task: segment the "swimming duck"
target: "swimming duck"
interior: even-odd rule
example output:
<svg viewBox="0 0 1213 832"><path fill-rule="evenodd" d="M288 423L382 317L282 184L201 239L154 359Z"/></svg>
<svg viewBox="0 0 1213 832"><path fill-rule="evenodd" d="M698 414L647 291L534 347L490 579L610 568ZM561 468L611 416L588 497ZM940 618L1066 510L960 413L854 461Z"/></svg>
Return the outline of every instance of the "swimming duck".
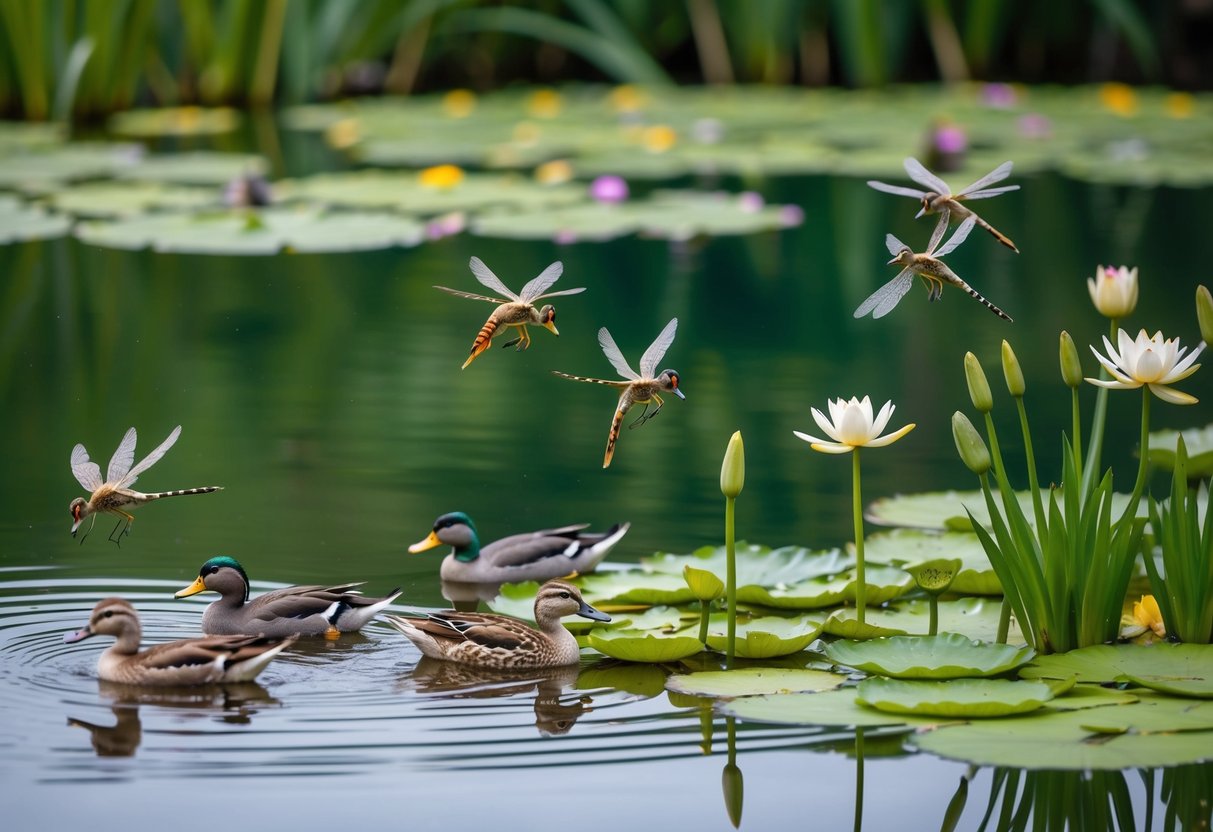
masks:
<svg viewBox="0 0 1213 832"><path fill-rule="evenodd" d="M419 553L444 544L453 547L440 566L441 580L474 583L490 583L538 581L593 571L630 528L630 523L616 524L604 533L582 533L590 524L581 524L509 536L481 547L474 521L464 512L452 512L438 517L427 537L409 547L409 553Z"/></svg>
<svg viewBox="0 0 1213 832"><path fill-rule="evenodd" d="M385 620L411 640L425 656L493 669L544 668L575 664L579 661L579 650L575 637L559 622L562 617L575 614L597 621L611 621L610 617L587 604L576 587L563 581L552 580L541 586L534 602L534 614L538 630L519 620L504 615L447 611L430 613L421 619L387 615Z"/></svg>
<svg viewBox="0 0 1213 832"><path fill-rule="evenodd" d="M218 592L222 598L209 605L203 615L202 628L208 634L317 635L323 634L333 637L340 633L357 631L402 593L398 587L382 599L366 598L356 590L360 582L332 586L304 585L266 592L249 603L249 579L244 569L233 557L219 556L209 560L202 565L198 576L190 586L175 593L175 597L182 598L208 591Z"/></svg>
<svg viewBox="0 0 1213 832"><path fill-rule="evenodd" d="M181 640L154 646L140 653L141 625L134 607L124 599L114 597L102 600L94 607L88 624L81 630L64 636L64 643L77 642L95 635L114 635L118 640L102 653L98 662L98 675L102 681L141 685L195 685L252 680L275 656L294 641L294 637L274 638L259 636L221 636Z"/></svg>

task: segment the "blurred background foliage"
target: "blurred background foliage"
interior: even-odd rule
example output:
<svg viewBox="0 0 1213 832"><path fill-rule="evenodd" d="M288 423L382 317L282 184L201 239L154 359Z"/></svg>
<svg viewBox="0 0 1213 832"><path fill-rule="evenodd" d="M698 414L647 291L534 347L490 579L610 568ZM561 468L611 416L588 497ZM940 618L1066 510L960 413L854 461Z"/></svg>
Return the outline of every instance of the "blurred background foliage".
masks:
<svg viewBox="0 0 1213 832"><path fill-rule="evenodd" d="M525 0L109 0L0 0L0 113L8 117L83 121L136 105L296 103L362 94L400 94L458 87L486 90L523 79L532 82L577 80L643 83L758 83L868 87L900 82L982 80L1067 83L1114 81L1161 84L1182 89L1207 89L1213 74L1213 0L711 0Z"/></svg>

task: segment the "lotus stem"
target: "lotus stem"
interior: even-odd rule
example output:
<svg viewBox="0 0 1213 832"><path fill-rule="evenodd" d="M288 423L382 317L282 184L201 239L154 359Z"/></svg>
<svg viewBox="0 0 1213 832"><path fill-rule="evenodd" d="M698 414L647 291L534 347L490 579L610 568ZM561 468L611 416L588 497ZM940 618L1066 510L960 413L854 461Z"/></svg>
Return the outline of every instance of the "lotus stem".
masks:
<svg viewBox="0 0 1213 832"><path fill-rule="evenodd" d="M1137 479L1122 521L1132 523L1136 515L1137 508L1145 488L1148 471L1148 452L1149 424L1151 393L1148 385L1142 385L1142 392L1141 431L1139 450L1139 462Z"/></svg>
<svg viewBox="0 0 1213 832"><path fill-rule="evenodd" d="M1086 468L1082 470L1082 484L1083 494L1088 493L1095 481L1101 461L1102 444L1106 419L1108 388L1100 387L1097 395L1087 453ZM1118 319L1111 319L1109 337L1113 344L1117 343ZM1099 379L1106 379L1110 377L1106 369L1101 366Z"/></svg>
<svg viewBox="0 0 1213 832"><path fill-rule="evenodd" d="M1023 437L1029 485L1031 491L1036 522L1039 529L1045 528L1046 520L1038 479L1032 440L1025 407L1022 397L1015 397L1020 420Z"/></svg>
<svg viewBox="0 0 1213 832"><path fill-rule="evenodd" d="M1071 390L1072 404L1072 426L1073 442L1072 446L1076 471L1080 472L1080 475L1086 477L1082 465L1081 434L1080 404L1077 387Z"/></svg>
<svg viewBox="0 0 1213 832"><path fill-rule="evenodd" d="M938 629L938 604L939 606L938 596L934 593L929 594L929 630L928 635L933 636L937 635Z"/></svg>
<svg viewBox="0 0 1213 832"><path fill-rule="evenodd" d="M725 527L725 538L727 563L726 586L727 612L727 634L726 669L730 670L734 667L736 627L736 564L735 537L735 498L726 496Z"/></svg>
<svg viewBox="0 0 1213 832"><path fill-rule="evenodd" d="M857 727L855 738L856 775L856 789L854 823L854 832L861 832L862 828L864 769L864 727Z"/></svg>
<svg viewBox="0 0 1213 832"><path fill-rule="evenodd" d="M863 528L861 488L860 450L857 446L853 452L853 516L857 565L856 566L856 584L855 595L858 625L862 628L865 623L866 599L866 585Z"/></svg>
<svg viewBox="0 0 1213 832"><path fill-rule="evenodd" d="M699 640L706 645L708 636L709 624L710 602L703 598L700 602L700 617Z"/></svg>
<svg viewBox="0 0 1213 832"><path fill-rule="evenodd" d="M1007 477L993 421L989 411L984 414L991 455L995 471L996 478L1000 484L1010 487L1009 481Z"/></svg>

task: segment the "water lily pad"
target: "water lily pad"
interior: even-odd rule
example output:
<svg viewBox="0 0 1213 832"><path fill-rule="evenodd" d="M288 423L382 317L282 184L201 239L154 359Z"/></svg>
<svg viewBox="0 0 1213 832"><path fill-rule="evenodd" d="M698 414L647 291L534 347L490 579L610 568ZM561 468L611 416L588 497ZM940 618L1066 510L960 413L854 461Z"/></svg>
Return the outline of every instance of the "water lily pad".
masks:
<svg viewBox="0 0 1213 832"><path fill-rule="evenodd" d="M482 236L514 239L549 240L562 243L607 241L635 233L641 228L641 217L617 204L583 203L567 206L554 207L543 211L518 212L506 211L489 212L475 218L469 227L472 233Z"/></svg>
<svg viewBox="0 0 1213 832"><path fill-rule="evenodd" d="M74 143L60 146L31 148L23 152L9 152L0 158L0 187L17 189L33 194L43 193L71 182L115 176L138 165L145 153L142 145L119 143Z"/></svg>
<svg viewBox="0 0 1213 832"><path fill-rule="evenodd" d="M802 693L747 696L722 704L719 709L722 713L749 721L797 725L854 726L889 726L893 725L928 726L939 724L940 720L916 715L888 714L860 705L856 701L856 688L850 687L816 693Z"/></svg>
<svg viewBox="0 0 1213 832"><path fill-rule="evenodd" d="M1178 440L1182 434L1188 454L1187 471L1190 479L1213 477L1213 423L1200 428L1193 428L1182 431L1166 430L1150 433L1148 443L1150 463L1166 470L1172 470L1175 462Z"/></svg>
<svg viewBox="0 0 1213 832"><path fill-rule="evenodd" d="M819 692L836 688L846 681L846 676L824 671L804 669L757 668L745 668L726 671L708 671L670 676L666 682L667 690L683 694L721 698L731 698L764 694Z"/></svg>
<svg viewBox="0 0 1213 832"><path fill-rule="evenodd" d="M756 586L776 587L818 577L838 575L855 565L854 557L846 555L838 549L812 550L803 547L789 546L773 549L760 545L742 542L736 545L737 587ZM658 573L680 574L687 565L723 576L727 569L727 553L725 547L710 547L703 547L688 555L660 554L641 558L641 564L647 569Z"/></svg>
<svg viewBox="0 0 1213 832"><path fill-rule="evenodd" d="M49 213L40 207L28 205L11 196L0 196L0 244L23 240L46 239L62 236L70 231L71 221L68 217Z"/></svg>
<svg viewBox="0 0 1213 832"><path fill-rule="evenodd" d="M948 681L930 681L895 679L876 677L863 680L858 686L856 702L884 712L944 717L984 718L1026 713L1039 709L1055 695L1049 685L1042 682L993 679L956 679Z"/></svg>
<svg viewBox="0 0 1213 832"><path fill-rule="evenodd" d="M929 634L930 606L926 599L898 600L883 608L866 610L864 628L858 626L855 607L845 607L832 612L825 622L824 629L827 634L849 639L870 639L884 636L907 635L925 635ZM959 633L979 641L995 642L997 636L1002 601L997 599L971 597L938 603L939 632ZM1008 639L1009 643L1020 643L1022 638L1013 623Z"/></svg>
<svg viewBox="0 0 1213 832"><path fill-rule="evenodd" d="M218 187L240 176L264 174L268 171L268 164L264 158L257 155L201 151L187 153L150 155L139 164L122 168L114 173L117 178L144 181L151 181L191 185L209 185Z"/></svg>
<svg viewBox="0 0 1213 832"><path fill-rule="evenodd" d="M82 184L48 194L43 201L61 211L83 218L108 218L123 217L158 211L185 211L208 207L219 207L221 195L217 189L170 185L152 182L121 182L102 181Z"/></svg>
<svg viewBox="0 0 1213 832"><path fill-rule="evenodd" d="M193 106L137 109L115 114L107 121L110 131L119 135L143 138L171 136L218 135L234 131L240 122L240 114L234 109L225 107L205 108Z"/></svg>
<svg viewBox="0 0 1213 832"><path fill-rule="evenodd" d="M879 499L870 504L865 515L866 520L877 525L936 530L971 531L972 525L966 513L970 511L977 522L989 528L990 520L984 496L980 491L947 491L904 495ZM1026 518L1032 523L1034 514L1030 491L1018 491L1016 496ZM1112 499L1113 516L1127 508L1130 495L1115 492ZM1146 517L1147 511L1143 504L1138 513L1139 517ZM1041 489L1047 504L1051 493L1046 489ZM1001 498L996 496L996 502L1001 509ZM1059 491L1054 497L1060 499Z"/></svg>
<svg viewBox="0 0 1213 832"><path fill-rule="evenodd" d="M1031 648L978 642L953 632L934 636L895 636L864 641L837 641L826 646L825 653L835 662L870 673L902 679L925 679L936 680L966 677L988 677L1007 672L1028 662L1036 654Z"/></svg>
<svg viewBox="0 0 1213 832"><path fill-rule="evenodd" d="M319 210L268 209L189 214L144 215L111 221L81 222L76 229L76 236L86 243L121 249L151 248L156 251L201 254L269 255L284 250L306 253L370 250L419 244L423 237L423 227L415 221L394 215L365 213L324 213Z"/></svg>
<svg viewBox="0 0 1213 832"><path fill-rule="evenodd" d="M579 673L576 685L577 690L593 690L601 688L608 688L643 697L656 697L664 691L668 673L663 669L654 665L626 662L622 663L607 659L584 669Z"/></svg>
<svg viewBox="0 0 1213 832"><path fill-rule="evenodd" d="M770 588L759 586L739 587L737 593L738 602L761 606L785 609L817 609L854 601L857 582L854 569L848 571L836 577L823 577L802 581L789 585ZM904 570L886 567L869 566L865 573L865 582L867 589L867 604L875 606L903 595L913 587L913 579Z"/></svg>
<svg viewBox="0 0 1213 832"><path fill-rule="evenodd" d="M792 617L765 616L736 621L735 655L750 659L762 659L787 655L801 651L820 635L823 626L821 620L803 616ZM708 646L723 653L727 648L727 616L714 614L709 621Z"/></svg>
<svg viewBox="0 0 1213 832"><path fill-rule="evenodd" d="M585 596L594 604L626 604L630 603L649 605L674 604L685 604L696 600L694 595L680 574L656 573L638 569L599 571L580 578L578 582Z"/></svg>
<svg viewBox="0 0 1213 832"><path fill-rule="evenodd" d="M894 530L875 533L865 538L865 556L872 561L904 566L936 558L959 558L962 564L948 591L957 594L980 595L1002 595L1002 587L977 536L970 532L950 532L942 533L910 528L899 528ZM876 504L872 504L872 511L876 511Z"/></svg>
<svg viewBox="0 0 1213 832"><path fill-rule="evenodd" d="M660 663L677 661L703 651L703 645L695 635L658 635L653 632L623 628L619 629L592 629L586 638L588 646L610 657L627 661Z"/></svg>
<svg viewBox="0 0 1213 832"><path fill-rule="evenodd" d="M1213 645L1156 643L1151 645L1097 645L1059 654L1039 656L1019 672L1022 678L1058 679L1073 676L1081 682L1107 683L1127 678L1139 684L1176 695L1203 698L1213 698Z"/></svg>

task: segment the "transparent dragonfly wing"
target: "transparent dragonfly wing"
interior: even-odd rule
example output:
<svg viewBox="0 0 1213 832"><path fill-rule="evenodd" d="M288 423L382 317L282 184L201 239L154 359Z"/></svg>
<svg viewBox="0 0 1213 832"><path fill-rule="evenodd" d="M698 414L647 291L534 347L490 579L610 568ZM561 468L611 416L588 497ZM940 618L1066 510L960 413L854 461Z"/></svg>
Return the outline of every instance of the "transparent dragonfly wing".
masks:
<svg viewBox="0 0 1213 832"><path fill-rule="evenodd" d="M619 374L624 378L637 381L640 377L630 366L608 330L604 327L598 331L598 342L607 358Z"/></svg>
<svg viewBox="0 0 1213 832"><path fill-rule="evenodd" d="M968 199L970 194L1002 180L1008 177L1012 171L1013 161L1007 161L1000 165L989 173L975 181L954 195L955 197L966 196Z"/></svg>
<svg viewBox="0 0 1213 832"><path fill-rule="evenodd" d="M965 201L969 201L988 198L1020 189L1020 185L1012 185L982 190L970 193L965 193L963 197Z"/></svg>
<svg viewBox="0 0 1213 832"><path fill-rule="evenodd" d="M176 442L181 432L181 426L177 425L165 440L127 473L123 476L117 487L124 488L133 485L139 475L157 462Z"/></svg>
<svg viewBox="0 0 1213 832"><path fill-rule="evenodd" d="M910 178L933 192L946 195L951 193L949 186L940 178L926 169L922 164L912 157L908 157L904 161L903 165Z"/></svg>
<svg viewBox="0 0 1213 832"><path fill-rule="evenodd" d="M520 297L507 288L504 284L479 258L472 256L469 261L469 265L474 275L480 283L510 300L519 301Z"/></svg>
<svg viewBox="0 0 1213 832"><path fill-rule="evenodd" d="M952 252L963 243L972 230L976 223L976 219L975 215L969 215L957 228L950 239L937 252L933 252L933 256L940 258ZM946 219L943 224L946 225Z"/></svg>
<svg viewBox="0 0 1213 832"><path fill-rule="evenodd" d="M435 288L453 295L466 298L480 300L498 304L507 303L506 299L490 297L454 289L442 286L434 285Z"/></svg>
<svg viewBox="0 0 1213 832"><path fill-rule="evenodd" d="M644 378L654 378L654 371L674 340L678 321L677 318L672 318L662 331L641 357L640 362L640 372Z"/></svg>
<svg viewBox="0 0 1213 832"><path fill-rule="evenodd" d="M85 490L92 492L99 488L104 484L99 467L96 463L91 461L88 452L82 444L77 443L71 453L71 465L74 476Z"/></svg>
<svg viewBox="0 0 1213 832"><path fill-rule="evenodd" d="M581 287L579 288L569 289L546 293L530 299L528 300L532 303L548 298L567 295L579 294L585 291L585 287Z"/></svg>
<svg viewBox="0 0 1213 832"><path fill-rule="evenodd" d="M556 282L563 272L563 265L561 261L555 261L525 285L519 294L519 299L523 302L529 303L534 301Z"/></svg>
<svg viewBox="0 0 1213 832"><path fill-rule="evenodd" d="M136 428L130 427L112 456L107 469L106 482L111 483L116 483L124 477L130 469L134 459L134 454L137 438Z"/></svg>
<svg viewBox="0 0 1213 832"><path fill-rule="evenodd" d="M861 318L872 312L873 319L882 317L892 311L913 285L914 272L906 267L896 277L881 287L864 301L854 312L854 318Z"/></svg>
<svg viewBox="0 0 1213 832"><path fill-rule="evenodd" d="M933 230L925 253L929 256L936 256L935 252L941 241L948 227L950 219L950 211L946 209L940 212L938 222Z"/></svg>
<svg viewBox="0 0 1213 832"><path fill-rule="evenodd" d="M916 199L920 199L925 195L924 191L906 187L897 186L873 180L868 180L867 185L876 190L891 194L910 197Z"/></svg>
<svg viewBox="0 0 1213 832"><path fill-rule="evenodd" d="M886 247L891 255L895 257L903 250L909 249L910 248L900 241L900 240L890 233L886 235Z"/></svg>

